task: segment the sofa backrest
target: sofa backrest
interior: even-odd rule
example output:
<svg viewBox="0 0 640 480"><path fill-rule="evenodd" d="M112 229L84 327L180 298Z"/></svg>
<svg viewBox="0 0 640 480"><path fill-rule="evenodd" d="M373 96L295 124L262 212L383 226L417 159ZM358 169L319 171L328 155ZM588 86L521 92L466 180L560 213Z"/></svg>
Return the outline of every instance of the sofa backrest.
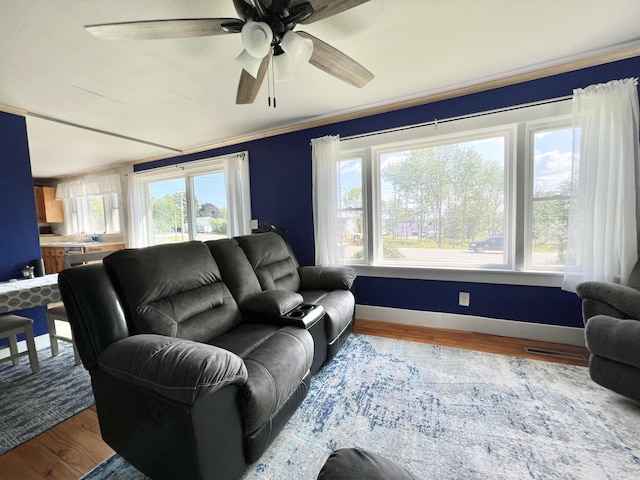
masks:
<svg viewBox="0 0 640 480"><path fill-rule="evenodd" d="M224 238L226 239L212 240L205 242L220 270L223 280L228 287L236 301L240 305L247 299L262 291L261 286L251 264L247 258L243 250L234 238Z"/></svg>
<svg viewBox="0 0 640 480"><path fill-rule="evenodd" d="M290 248L281 236L273 232L266 232L257 234L235 237L250 263L263 290L286 290L297 292L300 287L300 278L297 270L299 265Z"/></svg>
<svg viewBox="0 0 640 480"><path fill-rule="evenodd" d="M222 282L219 269L206 245L198 241L160 245L137 249L126 249L117 251L105 258L104 264L111 277L122 300L126 314L135 328L135 333L153 333L202 342L207 342L226 332L241 322L240 311L227 286Z"/></svg>

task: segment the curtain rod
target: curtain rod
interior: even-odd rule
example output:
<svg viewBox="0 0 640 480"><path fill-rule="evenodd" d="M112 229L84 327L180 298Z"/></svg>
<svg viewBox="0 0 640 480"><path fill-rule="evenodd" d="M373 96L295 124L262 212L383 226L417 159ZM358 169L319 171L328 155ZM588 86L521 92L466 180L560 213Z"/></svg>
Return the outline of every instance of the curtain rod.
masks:
<svg viewBox="0 0 640 480"><path fill-rule="evenodd" d="M402 131L427 126L441 124L461 120L485 116L488 115L516 110L535 106L555 103L571 99L571 95L551 99L523 104L491 110L441 119L436 119L422 123L393 128L349 136L340 138L341 141L363 138L382 134Z"/></svg>

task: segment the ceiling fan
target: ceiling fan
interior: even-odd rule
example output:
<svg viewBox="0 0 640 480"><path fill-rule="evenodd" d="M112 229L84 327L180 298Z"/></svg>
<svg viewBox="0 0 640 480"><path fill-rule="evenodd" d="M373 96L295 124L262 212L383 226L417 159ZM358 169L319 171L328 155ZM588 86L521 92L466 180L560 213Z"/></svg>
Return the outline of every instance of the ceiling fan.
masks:
<svg viewBox="0 0 640 480"><path fill-rule="evenodd" d="M276 75L286 76L296 64L307 61L327 73L354 86L361 88L374 78L373 74L350 57L314 36L302 31L292 32L298 24L309 24L332 16L367 2L369 0L232 0L239 18L202 18L142 21L89 25L84 28L97 37L112 39L164 39L222 35L240 32L244 49L237 59L243 66L239 82L236 99L236 104L248 104L253 103L266 75L270 62L274 65Z"/></svg>

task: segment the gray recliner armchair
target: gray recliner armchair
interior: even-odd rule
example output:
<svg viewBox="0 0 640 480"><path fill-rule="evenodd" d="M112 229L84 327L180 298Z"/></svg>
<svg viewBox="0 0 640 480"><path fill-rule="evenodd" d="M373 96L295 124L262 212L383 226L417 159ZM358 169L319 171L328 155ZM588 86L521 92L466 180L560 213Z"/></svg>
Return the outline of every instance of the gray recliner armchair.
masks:
<svg viewBox="0 0 640 480"><path fill-rule="evenodd" d="M640 401L640 262L638 262L632 271L627 285L590 281L577 284L577 294L582 300L582 309L587 347L591 353L589 364L590 377L597 383L627 397Z"/></svg>

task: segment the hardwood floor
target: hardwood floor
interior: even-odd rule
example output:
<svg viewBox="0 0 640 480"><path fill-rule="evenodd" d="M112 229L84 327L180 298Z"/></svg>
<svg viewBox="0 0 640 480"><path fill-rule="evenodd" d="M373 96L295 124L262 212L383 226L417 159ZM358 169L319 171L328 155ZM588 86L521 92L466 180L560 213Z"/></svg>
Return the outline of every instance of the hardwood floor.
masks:
<svg viewBox="0 0 640 480"><path fill-rule="evenodd" d="M102 441L95 405L60 423L54 427L0 456L0 476L7 480L55 479L66 480L75 480L81 477L114 453L110 447Z"/></svg>
<svg viewBox="0 0 640 480"><path fill-rule="evenodd" d="M353 332L358 333L432 344L499 354L574 365L588 366L589 351L584 347L516 338L461 331L423 327L386 322L362 320L356 319Z"/></svg>
<svg viewBox="0 0 640 480"><path fill-rule="evenodd" d="M73 480L78 479L113 454L113 450L102 441L95 405L62 422L56 426L0 456L0 476L5 480L37 480L50 479ZM358 333L440 345L445 346L575 365L586 366L589 353L586 348L582 347L468 332L455 331L356 319L353 332ZM548 352L550 355L535 352Z"/></svg>

